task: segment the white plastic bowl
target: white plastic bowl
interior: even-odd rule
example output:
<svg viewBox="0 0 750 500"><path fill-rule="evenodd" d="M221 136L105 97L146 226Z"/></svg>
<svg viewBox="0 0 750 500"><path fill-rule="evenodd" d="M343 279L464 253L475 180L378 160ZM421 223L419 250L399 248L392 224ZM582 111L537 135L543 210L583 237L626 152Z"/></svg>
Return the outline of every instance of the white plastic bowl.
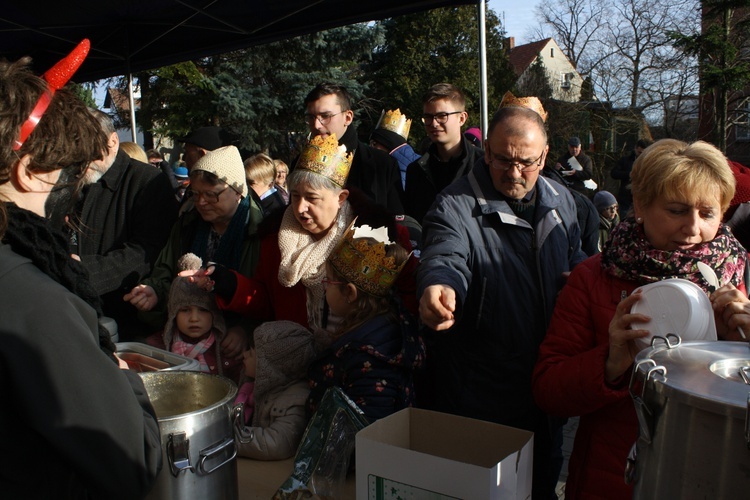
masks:
<svg viewBox="0 0 750 500"><path fill-rule="evenodd" d="M642 298L631 309L631 313L640 313L652 317L651 321L644 323L632 323L632 329L649 329L650 335L640 339L635 339L636 344L642 349L649 347L653 336L665 337L669 333L679 335L683 341L699 340L706 341L717 340L716 328L713 312L709 298L703 290L695 284L687 280L674 278L645 285L639 288L642 292Z"/></svg>

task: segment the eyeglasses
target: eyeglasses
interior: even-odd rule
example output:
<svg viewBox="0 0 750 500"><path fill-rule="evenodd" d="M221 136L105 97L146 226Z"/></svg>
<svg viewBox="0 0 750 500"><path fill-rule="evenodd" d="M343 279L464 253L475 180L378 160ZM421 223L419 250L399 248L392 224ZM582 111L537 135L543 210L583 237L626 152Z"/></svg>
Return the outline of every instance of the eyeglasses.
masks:
<svg viewBox="0 0 750 500"><path fill-rule="evenodd" d="M327 125L331 121L332 117L336 116L343 113L342 111L338 113L328 113L316 114L306 113L304 116L305 121L309 124L314 124L317 120L323 125Z"/></svg>
<svg viewBox="0 0 750 500"><path fill-rule="evenodd" d="M184 196L188 198L193 198L197 199L200 198L204 199L208 203L213 204L218 202L221 194L228 190L230 186L228 186L218 192L208 191L203 192L195 191L189 187Z"/></svg>
<svg viewBox="0 0 750 500"><path fill-rule="evenodd" d="M530 172L536 170L542 163L542 158L545 152L543 151L537 159L532 161L512 160L497 158L492 158L490 165L494 168L500 170L507 171L514 167L518 168L519 172Z"/></svg>
<svg viewBox="0 0 750 500"><path fill-rule="evenodd" d="M446 112L431 114L426 113L422 115L422 121L425 125L433 122L433 120L440 124L444 124L448 121L448 117L451 115L463 113L463 111L456 111L452 112Z"/></svg>
<svg viewBox="0 0 750 500"><path fill-rule="evenodd" d="M323 283L324 289L327 289L329 285L345 285L346 283L344 282L332 280L326 277L321 280L322 285Z"/></svg>

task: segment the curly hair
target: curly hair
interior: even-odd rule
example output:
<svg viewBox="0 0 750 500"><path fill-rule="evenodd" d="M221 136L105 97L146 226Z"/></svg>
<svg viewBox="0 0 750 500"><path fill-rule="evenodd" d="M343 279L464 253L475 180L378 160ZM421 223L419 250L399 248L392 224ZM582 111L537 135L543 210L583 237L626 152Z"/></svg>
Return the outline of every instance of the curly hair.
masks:
<svg viewBox="0 0 750 500"><path fill-rule="evenodd" d="M13 62L0 60L0 142L0 185L9 182L13 167L20 158L28 155L32 158L28 167L31 172L49 172L61 169L72 169L80 176L91 161L102 159L103 153L107 148L107 139L98 123L81 100L67 88L60 89L54 94L48 107L36 127L18 151L13 151L13 143L18 139L22 125L28 118L42 93L48 91L47 82L31 72L31 58L25 57Z"/></svg>

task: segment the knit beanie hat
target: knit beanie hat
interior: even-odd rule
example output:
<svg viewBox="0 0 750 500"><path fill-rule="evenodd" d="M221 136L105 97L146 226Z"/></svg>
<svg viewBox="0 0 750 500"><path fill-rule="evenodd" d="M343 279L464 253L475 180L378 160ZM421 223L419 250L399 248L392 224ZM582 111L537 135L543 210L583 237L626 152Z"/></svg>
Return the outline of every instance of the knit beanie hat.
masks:
<svg viewBox="0 0 750 500"><path fill-rule="evenodd" d="M261 324L254 332L254 340L256 352L256 384L255 388L256 400L263 394L269 391L306 378L308 366L316 356L313 345L313 334L308 330L297 323L289 321L271 321Z"/></svg>
<svg viewBox="0 0 750 500"><path fill-rule="evenodd" d="M607 191L600 191L595 194L593 198L593 202L598 212L601 212L605 209L613 205L617 205L617 200L613 194Z"/></svg>
<svg viewBox="0 0 750 500"><path fill-rule="evenodd" d="M168 351L174 339L174 325L177 312L184 306L198 306L211 312L213 317L213 327L217 332L217 341L221 342L226 332L225 322L222 314L218 309L213 294L191 283L187 277L176 276L170 287L168 302L168 317L164 331L164 342ZM202 263L201 259L193 254L185 254L178 262L179 271L198 269Z"/></svg>
<svg viewBox="0 0 750 500"><path fill-rule="evenodd" d="M371 139L387 148L390 153L392 151L406 142L406 140L400 135L394 132L382 128L378 128L373 131L371 135Z"/></svg>
<svg viewBox="0 0 750 500"><path fill-rule="evenodd" d="M204 171L209 172L215 175L222 181L226 183L245 198L248 194L248 189L246 181L245 170L242 158L238 149L234 146L226 146L207 153L196 162L191 171Z"/></svg>

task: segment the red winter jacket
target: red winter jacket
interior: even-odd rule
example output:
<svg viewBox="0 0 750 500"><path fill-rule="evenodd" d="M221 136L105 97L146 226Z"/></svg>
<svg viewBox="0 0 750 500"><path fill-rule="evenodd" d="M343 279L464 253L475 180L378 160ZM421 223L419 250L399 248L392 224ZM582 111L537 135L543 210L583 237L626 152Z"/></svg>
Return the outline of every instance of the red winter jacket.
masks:
<svg viewBox="0 0 750 500"><path fill-rule="evenodd" d="M604 368L608 350L608 329L623 290L629 295L639 285L606 275L601 268L601 254L582 262L574 269L559 296L547 334L541 346L533 378L533 389L536 402L545 411L553 415L569 417L581 415L570 462L565 494L566 499L586 499L591 498L628 499L632 498L632 488L624 483L624 472L628 453L637 438L638 427L634 406L628 390L629 376L624 376L617 387L609 387L604 380Z"/></svg>

